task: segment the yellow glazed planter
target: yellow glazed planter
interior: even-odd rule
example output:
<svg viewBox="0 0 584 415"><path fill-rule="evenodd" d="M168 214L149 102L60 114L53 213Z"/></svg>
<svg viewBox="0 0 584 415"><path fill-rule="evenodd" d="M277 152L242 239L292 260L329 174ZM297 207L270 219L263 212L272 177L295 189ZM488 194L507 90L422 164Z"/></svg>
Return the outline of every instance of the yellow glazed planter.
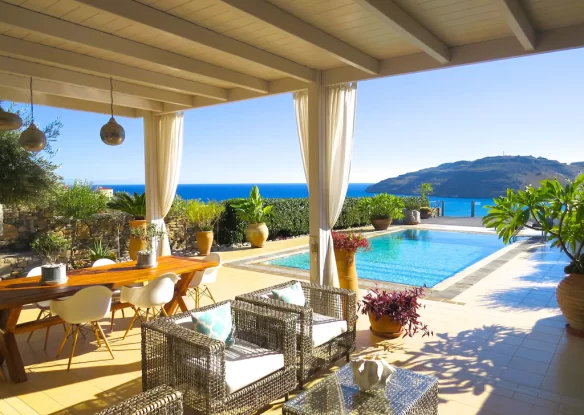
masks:
<svg viewBox="0 0 584 415"><path fill-rule="evenodd" d="M338 272L340 288L349 289L358 293L358 278L356 268L355 252L334 249L337 270Z"/></svg>
<svg viewBox="0 0 584 415"><path fill-rule="evenodd" d="M129 242L129 247L128 249L130 258L133 260L137 260L137 252L146 248L146 241L136 238L130 237ZM129 222L130 227L133 228L146 227L147 221L145 220L133 220Z"/></svg>
<svg viewBox="0 0 584 415"><path fill-rule="evenodd" d="M265 223L261 223L253 224L249 224L246 229L246 236L252 247L259 248L263 247L269 235L269 231Z"/></svg>
<svg viewBox="0 0 584 415"><path fill-rule="evenodd" d="M200 254L205 256L210 254L214 236L213 231L198 231L195 236Z"/></svg>

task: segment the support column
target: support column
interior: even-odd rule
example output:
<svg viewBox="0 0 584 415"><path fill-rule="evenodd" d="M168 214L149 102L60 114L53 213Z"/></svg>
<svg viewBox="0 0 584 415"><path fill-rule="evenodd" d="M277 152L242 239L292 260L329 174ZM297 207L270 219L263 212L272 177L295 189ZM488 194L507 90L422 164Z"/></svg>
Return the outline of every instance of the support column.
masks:
<svg viewBox="0 0 584 415"><path fill-rule="evenodd" d="M321 71L317 71L316 81L308 86L308 101L309 167L308 171L309 203L310 255L310 275L312 283L323 284L326 252L328 240L324 231L326 227L326 217L325 213L328 208L328 201L326 197L326 190L327 182L325 174L326 170L325 143L325 96L321 81Z"/></svg>

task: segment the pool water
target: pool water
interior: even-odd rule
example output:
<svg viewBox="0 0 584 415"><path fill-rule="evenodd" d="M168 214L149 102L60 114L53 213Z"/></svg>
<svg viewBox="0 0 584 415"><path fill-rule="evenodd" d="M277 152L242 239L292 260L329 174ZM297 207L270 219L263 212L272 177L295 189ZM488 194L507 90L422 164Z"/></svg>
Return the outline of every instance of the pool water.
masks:
<svg viewBox="0 0 584 415"><path fill-rule="evenodd" d="M370 238L371 251L357 253L357 272L360 278L417 286L425 285L430 288L499 250L503 248L503 244L496 235L428 230L409 229L376 237ZM304 252L297 254L278 258L264 262L265 264L309 270L309 252Z"/></svg>

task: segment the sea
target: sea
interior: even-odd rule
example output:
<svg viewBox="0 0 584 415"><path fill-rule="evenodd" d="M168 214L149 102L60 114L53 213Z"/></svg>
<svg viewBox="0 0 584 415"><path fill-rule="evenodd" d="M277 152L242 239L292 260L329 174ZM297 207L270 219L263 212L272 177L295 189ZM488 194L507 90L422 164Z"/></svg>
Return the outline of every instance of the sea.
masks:
<svg viewBox="0 0 584 415"><path fill-rule="evenodd" d="M185 199L195 199L220 201L230 199L248 197L253 184L179 184L176 193ZM308 190L305 182L295 184L257 184L263 198L301 198L308 197ZM445 216L471 217L471 203L473 199L463 198L452 198L436 196L430 196L430 202L440 204L444 201ZM146 186L137 184L133 185L118 185L100 184L96 186L111 188L116 192L143 193ZM366 190L370 183L351 183L348 188L347 197L359 197L372 196ZM487 210L484 206L493 204L493 199L475 199L475 216L484 216Z"/></svg>

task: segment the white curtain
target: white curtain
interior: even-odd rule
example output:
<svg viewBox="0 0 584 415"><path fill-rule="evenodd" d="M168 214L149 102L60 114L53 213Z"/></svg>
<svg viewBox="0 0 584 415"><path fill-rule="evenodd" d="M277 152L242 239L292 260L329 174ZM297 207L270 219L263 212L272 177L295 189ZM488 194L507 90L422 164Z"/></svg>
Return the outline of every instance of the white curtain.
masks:
<svg viewBox="0 0 584 415"><path fill-rule="evenodd" d="M145 157L146 177L146 200L147 220L155 224L160 229L166 231L164 218L170 209L176 193L181 166L183 143L183 113L156 115L149 113L144 118ZM158 246L158 256L171 255L168 236L166 235Z"/></svg>
<svg viewBox="0 0 584 415"><path fill-rule="evenodd" d="M312 281L320 284L338 287L339 283L334 254L334 250L331 231L341 212L348 187L353 145L356 103L357 83L352 83L328 87L324 89L325 109L325 152L324 159L327 184L324 188L325 197L328 202L328 209L326 213L326 223L321 225L326 234L324 240L321 239L321 244L326 244L322 248L326 250L324 269L324 274L321 281ZM305 172L308 181L308 96L306 92L294 93L295 106L301 151L304 164Z"/></svg>

